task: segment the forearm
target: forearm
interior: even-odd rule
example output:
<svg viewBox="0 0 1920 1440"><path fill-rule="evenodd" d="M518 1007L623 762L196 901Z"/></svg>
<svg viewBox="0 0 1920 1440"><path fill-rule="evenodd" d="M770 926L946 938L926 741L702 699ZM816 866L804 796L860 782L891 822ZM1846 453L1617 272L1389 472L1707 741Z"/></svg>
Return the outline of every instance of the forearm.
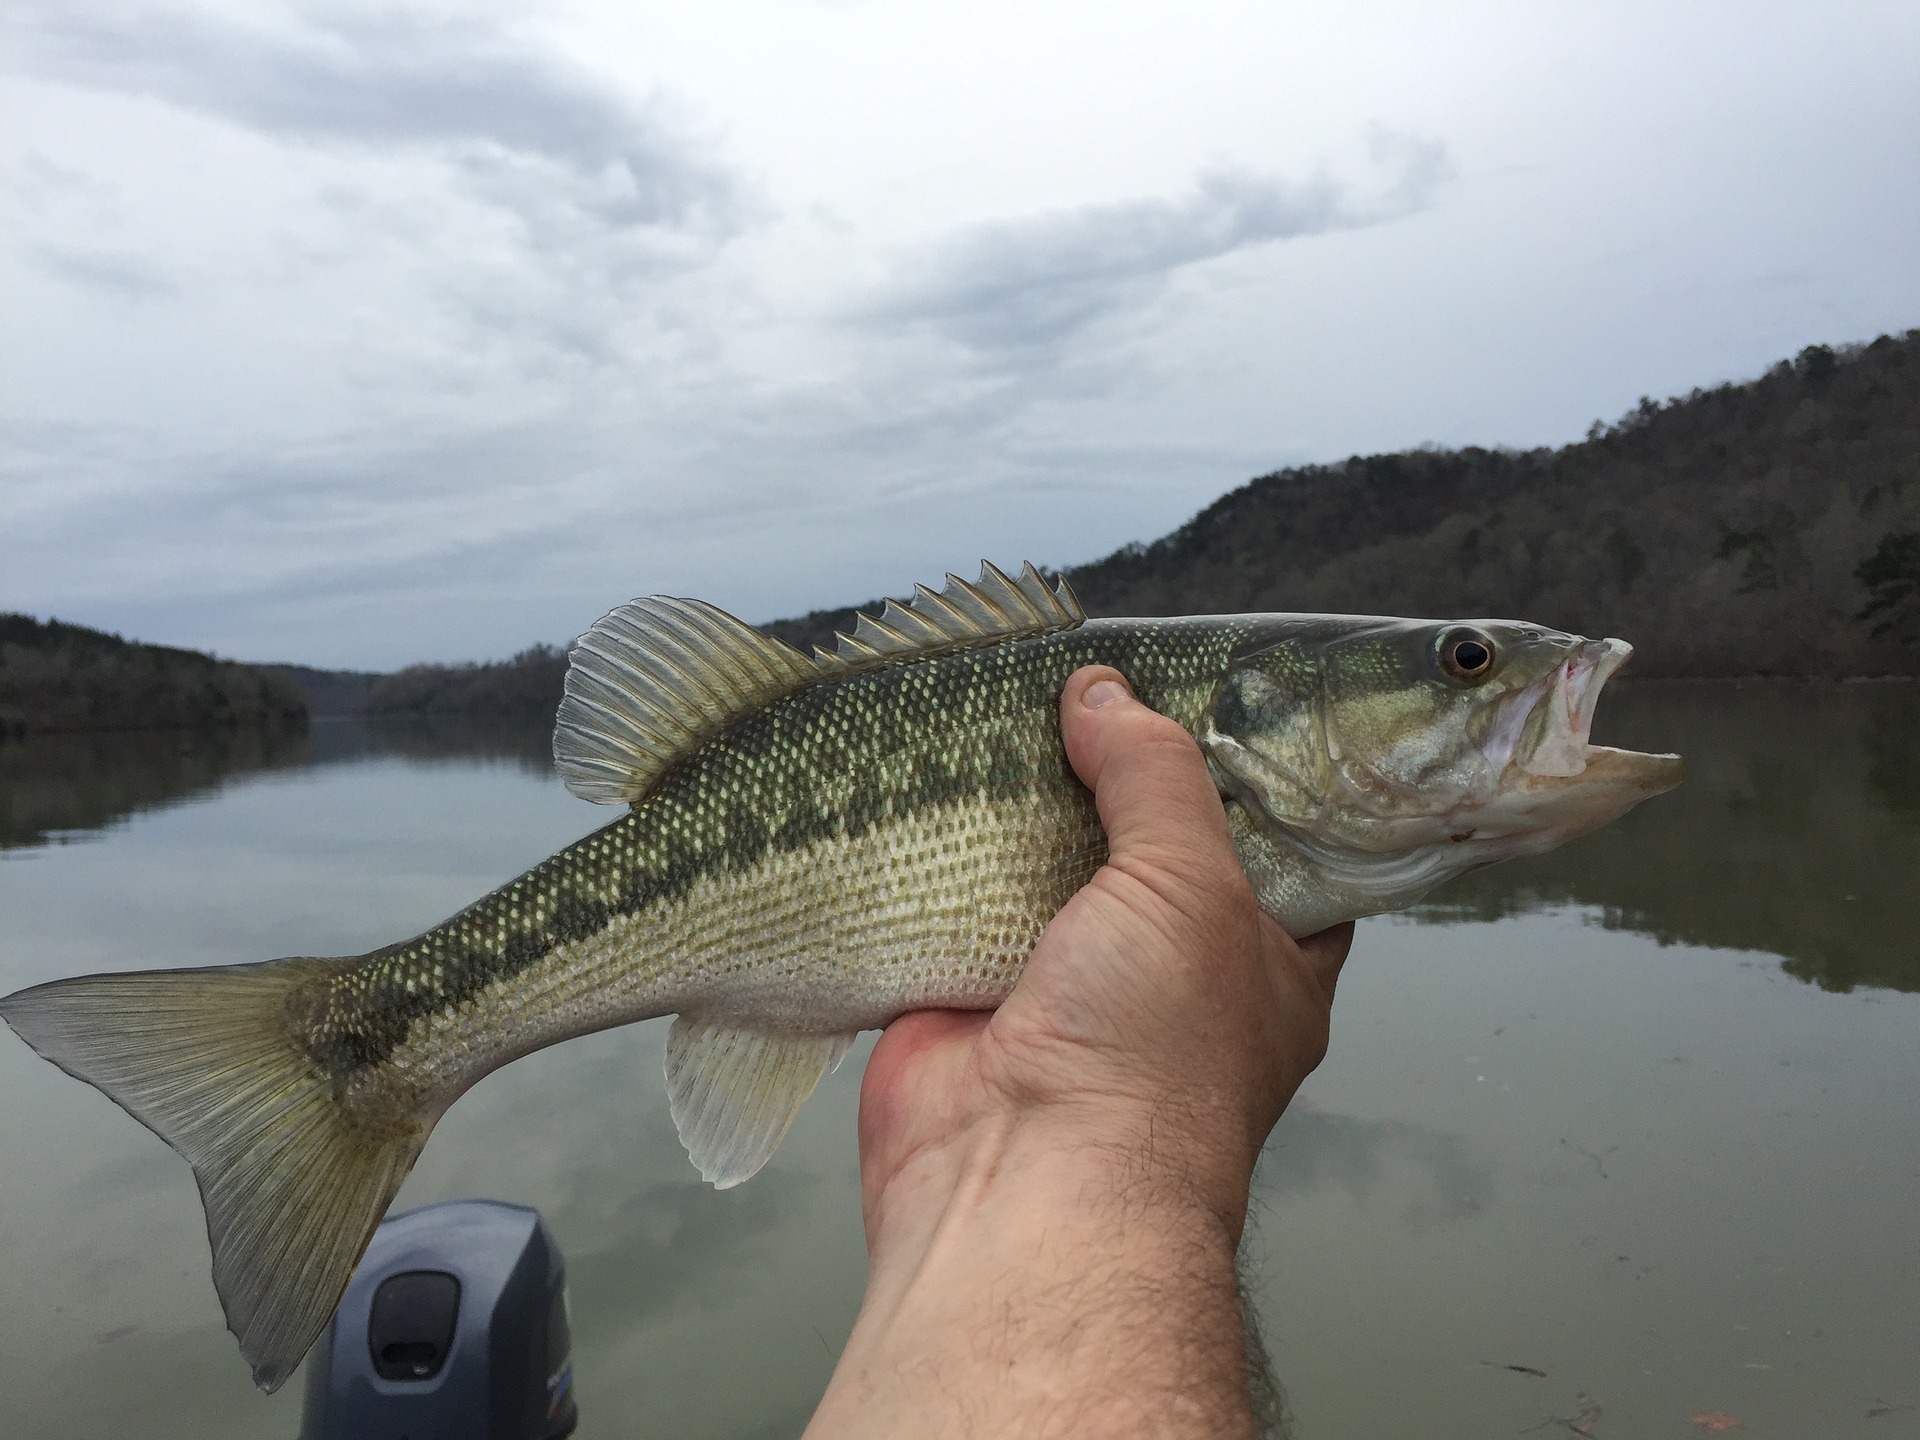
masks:
<svg viewBox="0 0 1920 1440"><path fill-rule="evenodd" d="M1064 1129L1035 1126L1003 1128L915 1158L892 1182L871 1223L872 1272L864 1305L808 1437L931 1435L1022 1437L1073 1435L1185 1437L1208 1440L1253 1434L1234 1261L1245 1196L1244 1179L1211 1165L1202 1187L1189 1160L1157 1153L1146 1128L1063 1144Z"/></svg>

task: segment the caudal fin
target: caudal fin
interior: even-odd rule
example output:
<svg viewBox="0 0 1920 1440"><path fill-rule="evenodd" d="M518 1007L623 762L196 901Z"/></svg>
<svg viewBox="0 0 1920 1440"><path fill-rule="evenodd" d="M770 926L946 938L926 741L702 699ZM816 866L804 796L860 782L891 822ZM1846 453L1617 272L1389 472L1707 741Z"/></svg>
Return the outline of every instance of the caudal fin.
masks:
<svg viewBox="0 0 1920 1440"><path fill-rule="evenodd" d="M336 1102L330 1076L297 1043L289 1027L287 1001L296 988L336 973L347 961L291 958L246 966L85 976L46 984L0 999L0 1015L44 1057L101 1090L181 1153L192 1165L205 1206L215 1286L257 1385L270 1392L282 1384L326 1325L358 1259L424 1143L430 1121L406 1127L356 1125Z"/></svg>

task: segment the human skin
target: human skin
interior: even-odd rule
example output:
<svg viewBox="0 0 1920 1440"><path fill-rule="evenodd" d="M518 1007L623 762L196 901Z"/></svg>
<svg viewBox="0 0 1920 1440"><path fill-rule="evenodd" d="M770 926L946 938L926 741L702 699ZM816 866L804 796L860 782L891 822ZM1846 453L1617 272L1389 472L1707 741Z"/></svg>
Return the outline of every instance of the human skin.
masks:
<svg viewBox="0 0 1920 1440"><path fill-rule="evenodd" d="M1115 670L1088 666L1068 680L1061 702L1063 736L1074 770L1092 790L1110 843L1110 860L1047 927L1013 993L994 1013L918 1012L894 1022L876 1045L865 1074L860 1115L862 1198L871 1269L862 1308L807 1437L902 1436L1250 1437L1255 1429L1234 1263L1259 1148L1300 1084L1325 1054L1332 991L1352 938L1350 924L1297 943L1259 909L1233 850L1217 793L1197 746L1181 727L1138 703Z"/></svg>

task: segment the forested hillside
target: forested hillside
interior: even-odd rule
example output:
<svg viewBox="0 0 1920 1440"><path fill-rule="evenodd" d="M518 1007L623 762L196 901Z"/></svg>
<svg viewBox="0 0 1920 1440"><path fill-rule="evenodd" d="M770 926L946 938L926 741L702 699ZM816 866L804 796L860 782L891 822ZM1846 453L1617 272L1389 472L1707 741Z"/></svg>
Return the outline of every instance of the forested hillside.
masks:
<svg viewBox="0 0 1920 1440"><path fill-rule="evenodd" d="M289 680L269 669L220 660L200 652L135 642L85 627L18 614L0 614L0 736L39 732L304 725L308 713L305 698Z"/></svg>
<svg viewBox="0 0 1920 1440"><path fill-rule="evenodd" d="M1530 619L1584 634L1621 636L1636 644L1639 675L1841 677L1920 674L1920 330L1858 346L1809 348L1755 380L1641 405L1614 424L1596 424L1585 440L1556 450L1428 449L1287 469L1231 491L1171 535L1062 571L1095 616L1278 610ZM503 662L418 666L379 678L298 672L317 706L344 695L371 714L550 717L562 693L564 652L539 645ZM853 606L765 624L766 631L807 649L852 626ZM955 570L970 572L969 556L952 557Z"/></svg>
<svg viewBox="0 0 1920 1440"><path fill-rule="evenodd" d="M1700 676L1920 674L1920 331L1837 350L1816 345L1755 380L1641 405L1613 425L1596 425L1585 441L1555 450L1422 450L1291 469L1257 479L1223 497L1172 534L1064 572L1094 615L1145 615L1269 610L1525 618L1586 634L1623 636L1638 646L1637 673ZM765 627L796 644L823 643L852 620L848 610L824 611Z"/></svg>
<svg viewBox="0 0 1920 1440"><path fill-rule="evenodd" d="M509 718L537 715L551 716L560 701L566 666L565 652L553 646L535 645L505 661L451 665L418 665L375 678L364 696L363 709L368 714L399 717L430 714L449 714Z"/></svg>

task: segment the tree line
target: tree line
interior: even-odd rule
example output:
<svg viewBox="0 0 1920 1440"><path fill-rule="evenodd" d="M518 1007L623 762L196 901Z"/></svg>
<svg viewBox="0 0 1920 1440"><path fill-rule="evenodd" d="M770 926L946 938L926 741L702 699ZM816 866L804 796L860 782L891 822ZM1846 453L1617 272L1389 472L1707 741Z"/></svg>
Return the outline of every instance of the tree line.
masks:
<svg viewBox="0 0 1920 1440"><path fill-rule="evenodd" d="M308 719L308 705L298 686L269 668L228 661L195 651L135 642L88 627L14 613L0 614L0 738L43 732L229 727L303 727Z"/></svg>
<svg viewBox="0 0 1920 1440"><path fill-rule="evenodd" d="M1638 674L1699 677L1920 676L1920 329L1858 345L1809 347L1754 380L1641 403L1615 422L1595 424L1583 441L1552 449L1424 448L1275 471L1231 491L1170 534L1061 571L1093 616L1285 611L1516 618L1634 642ZM564 687L565 651L539 644L501 662L417 666L380 676L237 664L54 621L0 615L0 732L299 722L308 705L398 718L452 715L550 721ZM802 648L831 644L874 601L768 623L764 630Z"/></svg>
<svg viewBox="0 0 1920 1440"><path fill-rule="evenodd" d="M1750 382L1723 384L1659 402L1650 398L1569 446L1529 450L1425 448L1276 471L1233 490L1167 536L1060 570L1093 616L1279 611L1522 618L1583 634L1620 636L1634 642L1639 675L1832 678L1920 675L1920 329L1858 345L1809 347ZM418 666L375 682L370 710L552 713L563 690L564 653L544 645L492 665ZM830 646L875 600L767 623L760 628L799 647Z"/></svg>
<svg viewBox="0 0 1920 1440"><path fill-rule="evenodd" d="M1656 675L1841 677L1920 674L1920 330L1851 347L1812 346L1753 381L1640 404L1613 424L1596 423L1584 441L1556 449L1424 449L1280 470L1235 489L1166 537L1061 571L1095 616L1282 611L1526 619L1582 634L1622 636L1637 645L1636 672ZM818 611L765 628L797 645L829 644L855 610Z"/></svg>
<svg viewBox="0 0 1920 1440"><path fill-rule="evenodd" d="M366 714L397 717L431 715L485 716L506 719L541 716L550 719L560 700L567 662L564 650L544 643L527 648L505 661L449 665L421 664L372 679L361 706Z"/></svg>

